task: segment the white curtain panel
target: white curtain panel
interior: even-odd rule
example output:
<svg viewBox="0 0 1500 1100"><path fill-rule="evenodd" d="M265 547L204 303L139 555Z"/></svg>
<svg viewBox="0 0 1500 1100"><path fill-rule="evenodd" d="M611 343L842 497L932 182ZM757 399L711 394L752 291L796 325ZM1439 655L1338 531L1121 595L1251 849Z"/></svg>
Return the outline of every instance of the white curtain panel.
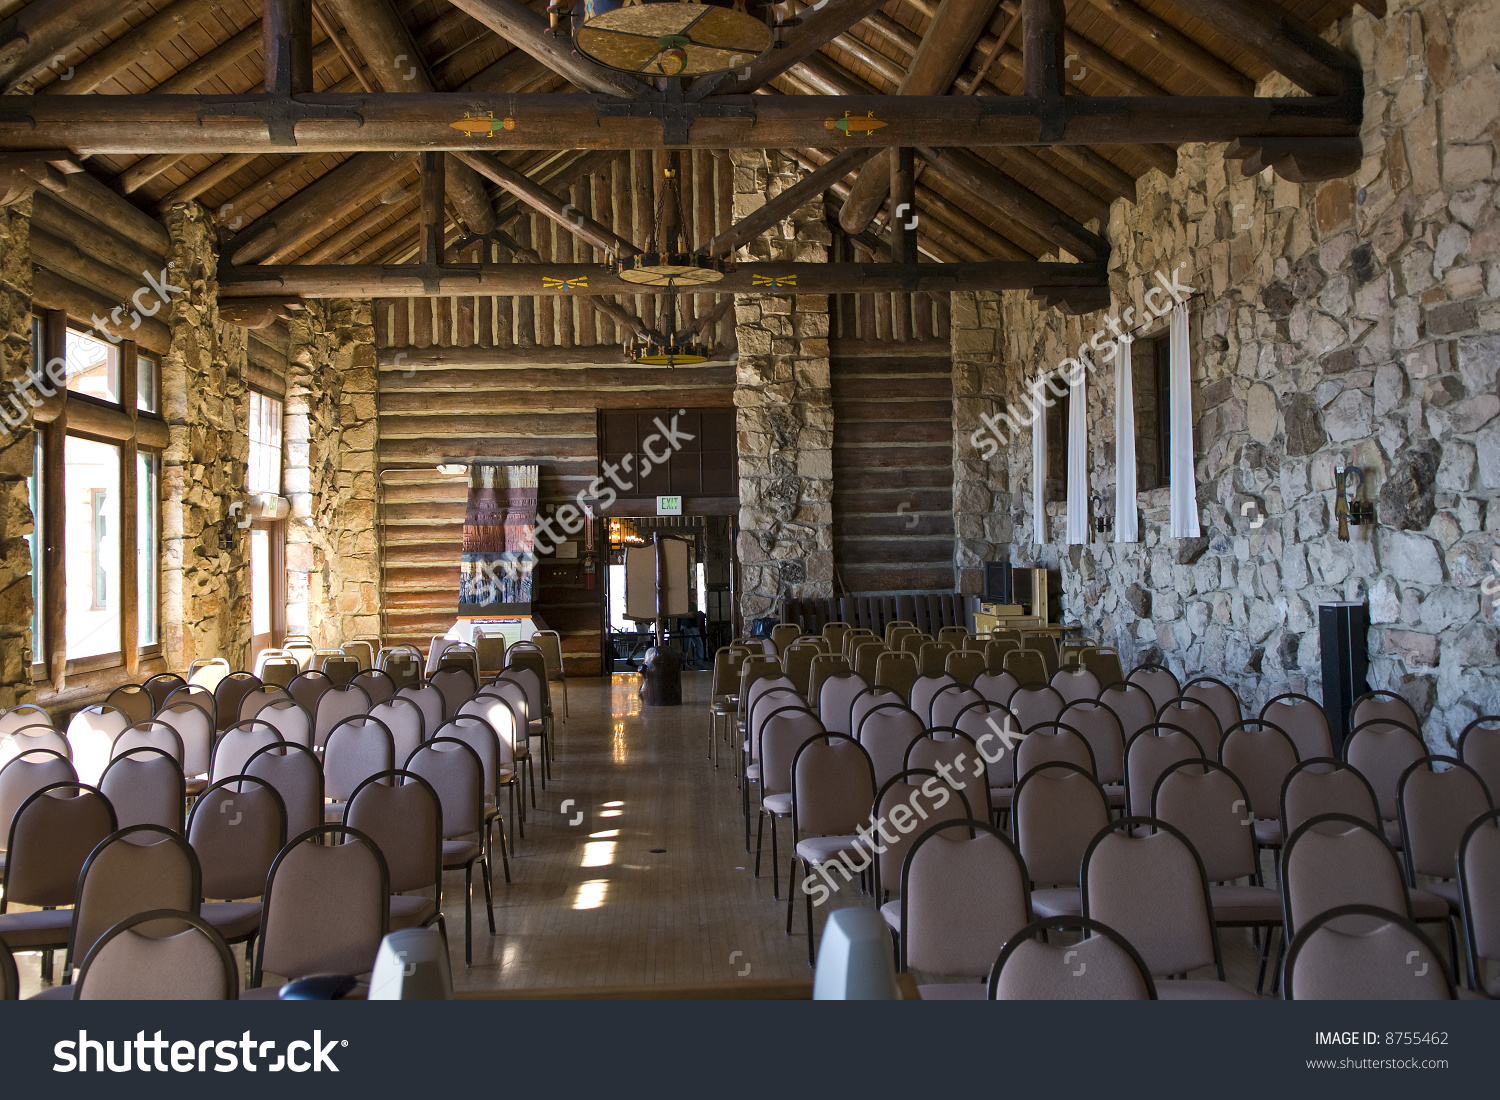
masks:
<svg viewBox="0 0 1500 1100"><path fill-rule="evenodd" d="M1132 338L1127 337L1118 341L1115 362L1115 455L1116 477L1115 528L1114 542L1119 543L1139 542L1137 494L1136 436L1133 402Z"/></svg>
<svg viewBox="0 0 1500 1100"><path fill-rule="evenodd" d="M1200 537L1200 530L1195 483L1193 430L1190 379L1189 315L1185 305L1179 303L1171 313L1169 334L1170 432L1170 533L1173 538Z"/></svg>
<svg viewBox="0 0 1500 1100"><path fill-rule="evenodd" d="M1038 547L1047 543L1047 526L1045 504L1045 484L1047 477L1047 450L1046 411L1041 401L1042 384L1033 384L1032 407L1034 411L1032 448L1033 474L1032 482L1033 538Z"/></svg>
<svg viewBox="0 0 1500 1100"><path fill-rule="evenodd" d="M1087 424L1088 416L1086 386L1086 372L1080 367L1070 382L1068 429L1068 474L1066 534L1068 545L1085 544L1089 541L1089 500Z"/></svg>

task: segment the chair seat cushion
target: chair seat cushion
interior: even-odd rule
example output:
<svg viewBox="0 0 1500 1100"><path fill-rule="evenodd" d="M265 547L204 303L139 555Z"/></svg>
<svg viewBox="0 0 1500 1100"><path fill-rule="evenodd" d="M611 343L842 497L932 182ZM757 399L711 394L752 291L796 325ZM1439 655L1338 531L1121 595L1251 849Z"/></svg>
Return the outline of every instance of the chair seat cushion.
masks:
<svg viewBox="0 0 1500 1100"><path fill-rule="evenodd" d="M35 1000L74 1000L75 985L70 984L66 985L57 985L40 991L26 999Z"/></svg>
<svg viewBox="0 0 1500 1100"><path fill-rule="evenodd" d="M1032 890L1031 895L1033 911L1036 919L1082 915L1081 892L1078 887L1058 887Z"/></svg>
<svg viewBox="0 0 1500 1100"><path fill-rule="evenodd" d="M1283 845L1283 832L1281 822L1275 819L1254 819L1253 828L1256 842L1260 847L1279 848Z"/></svg>
<svg viewBox="0 0 1500 1100"><path fill-rule="evenodd" d="M1398 851L1402 850L1403 845L1399 821L1395 820L1382 820L1382 829L1387 839Z"/></svg>
<svg viewBox="0 0 1500 1100"><path fill-rule="evenodd" d="M978 982L954 982L918 986L919 997L924 1000L986 1000L988 996L988 983Z"/></svg>
<svg viewBox="0 0 1500 1100"><path fill-rule="evenodd" d="M991 807L996 810L1007 810L1011 808L1013 802L1014 788L1010 786L1004 787L990 787L990 799Z"/></svg>
<svg viewBox="0 0 1500 1100"><path fill-rule="evenodd" d="M766 796L762 801L762 808L767 812L779 815L787 815L791 813L792 807L792 797L790 792L777 792Z"/></svg>
<svg viewBox="0 0 1500 1100"><path fill-rule="evenodd" d="M1210 896L1215 922L1222 924L1281 924L1283 919L1282 899L1279 891L1273 888L1248 884L1215 884L1210 884Z"/></svg>
<svg viewBox="0 0 1500 1100"><path fill-rule="evenodd" d="M1435 892L1430 887L1410 890L1410 901L1415 920L1420 921L1432 921L1445 920L1449 917L1450 907L1449 900Z"/></svg>
<svg viewBox="0 0 1500 1100"><path fill-rule="evenodd" d="M279 986L269 986L242 990L239 995L239 999L248 1000L279 1000Z"/></svg>
<svg viewBox="0 0 1500 1100"><path fill-rule="evenodd" d="M205 902L200 909L200 916L216 929L225 940L231 942L247 938L259 929L263 904L256 901Z"/></svg>
<svg viewBox="0 0 1500 1100"><path fill-rule="evenodd" d="M1259 999L1256 995L1226 982L1207 980L1156 980L1158 1000L1254 1000Z"/></svg>
<svg viewBox="0 0 1500 1100"><path fill-rule="evenodd" d="M890 928L899 934L901 926L901 901L897 899L886 903L880 906L880 914Z"/></svg>
<svg viewBox="0 0 1500 1100"><path fill-rule="evenodd" d="M1124 784L1106 784L1103 789L1106 795L1107 805L1111 808L1123 808L1126 803L1126 793Z"/></svg>
<svg viewBox="0 0 1500 1100"><path fill-rule="evenodd" d="M1438 880L1429 882L1421 889L1445 900L1452 911L1456 913L1461 912L1461 900L1459 884L1456 880Z"/></svg>
<svg viewBox="0 0 1500 1100"><path fill-rule="evenodd" d="M478 840L458 839L442 841L442 864L445 869L461 868L481 855L481 848Z"/></svg>
<svg viewBox="0 0 1500 1100"><path fill-rule="evenodd" d="M66 947L70 936L73 914L73 909L43 910L0 914L0 939L13 951L49 947Z"/></svg>
<svg viewBox="0 0 1500 1100"><path fill-rule="evenodd" d="M390 927L392 931L422 926L436 914L437 908L434 899L418 895L393 895L390 899Z"/></svg>
<svg viewBox="0 0 1500 1100"><path fill-rule="evenodd" d="M854 835L837 835L833 836L811 837L798 841L795 850L796 856L816 867L838 857L841 852L853 852L860 839ZM863 861L856 858L855 863Z"/></svg>
<svg viewBox="0 0 1500 1100"><path fill-rule="evenodd" d="M761 774L761 767L759 763L755 763L747 766L745 773L746 779L750 781L759 781Z"/></svg>

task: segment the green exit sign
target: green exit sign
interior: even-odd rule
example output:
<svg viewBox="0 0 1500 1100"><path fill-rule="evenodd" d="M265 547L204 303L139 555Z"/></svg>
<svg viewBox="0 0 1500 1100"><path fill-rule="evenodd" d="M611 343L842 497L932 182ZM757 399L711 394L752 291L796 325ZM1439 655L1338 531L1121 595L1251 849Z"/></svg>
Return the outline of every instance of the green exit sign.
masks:
<svg viewBox="0 0 1500 1100"><path fill-rule="evenodd" d="M682 516L682 499L680 495L671 496L656 496L656 508L658 516Z"/></svg>

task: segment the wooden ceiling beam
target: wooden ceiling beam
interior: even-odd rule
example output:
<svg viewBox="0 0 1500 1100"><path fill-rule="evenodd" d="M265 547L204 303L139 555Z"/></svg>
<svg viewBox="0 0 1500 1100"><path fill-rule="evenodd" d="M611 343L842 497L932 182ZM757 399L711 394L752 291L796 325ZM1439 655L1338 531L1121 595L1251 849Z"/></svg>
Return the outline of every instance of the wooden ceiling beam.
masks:
<svg viewBox="0 0 1500 1100"><path fill-rule="evenodd" d="M942 4L922 40L897 89L899 96L944 96L987 25L998 0L942 0ZM840 223L846 232L855 233L867 227L889 192L891 177L891 164L888 156L876 158L866 165L852 186L850 196L840 215Z"/></svg>
<svg viewBox="0 0 1500 1100"><path fill-rule="evenodd" d="M227 154L203 171L175 189L157 202L157 210L164 212L176 203L191 201L226 180L236 172L258 158L260 154L250 153L246 154Z"/></svg>
<svg viewBox="0 0 1500 1100"><path fill-rule="evenodd" d="M263 31L259 21L248 26L217 47L190 63L156 87L154 91L160 94L180 94L191 93L243 59L260 47Z"/></svg>
<svg viewBox="0 0 1500 1100"><path fill-rule="evenodd" d="M481 145L449 124L474 111L518 118L518 126L482 142L487 149L659 149L668 147L663 125L679 116L675 105L658 101L637 102L622 116L618 100L586 94L548 93L501 94L456 92L421 94L310 94L291 102L264 96L211 97L181 96L0 97L0 151L70 148L81 154L155 152L267 152L460 150ZM858 145L889 148L926 143L967 148L1043 144L1127 144L1357 134L1361 104L1341 97L1067 97L1066 115L1050 138L1041 138L1042 120L1056 117L1054 107L1033 97L917 95L851 97L754 95L726 97L705 103L680 148L775 148ZM293 137L270 134L264 114L283 118L303 114ZM834 126L847 114L857 123L848 133ZM863 129L857 124L867 116L885 125Z"/></svg>
<svg viewBox="0 0 1500 1100"><path fill-rule="evenodd" d="M546 188L486 152L454 152L454 157L482 177L491 181L584 242L601 251L621 256L636 255L639 249Z"/></svg>
<svg viewBox="0 0 1500 1100"><path fill-rule="evenodd" d="M1180 64L1222 94L1248 96L1254 94L1254 81L1231 66L1166 22L1131 0L1088 0L1123 30Z"/></svg>
<svg viewBox="0 0 1500 1100"><path fill-rule="evenodd" d="M264 64L264 89L267 94L289 96L306 94L314 91L311 0L263 0L263 29L262 52Z"/></svg>
<svg viewBox="0 0 1500 1100"><path fill-rule="evenodd" d="M638 98L647 91L646 86L631 76L588 61L573 49L570 39L551 35L548 31L548 21L518 0L449 0L452 4L509 42L584 90L621 96L631 99Z"/></svg>
<svg viewBox="0 0 1500 1100"><path fill-rule="evenodd" d="M576 293L577 280L584 277L589 295L636 295L642 287L620 278L609 266L590 264L501 264L452 264L430 269L406 265L309 265L236 268L226 265L220 271L220 294L227 298L280 296L313 297L427 297L435 295L526 295L561 296ZM703 293L738 294L779 294L794 286L797 293L922 292L1099 287L1107 285L1107 270L1104 264L987 261L961 264L829 263L741 263ZM768 288L764 278L778 281Z"/></svg>
<svg viewBox="0 0 1500 1100"><path fill-rule="evenodd" d="M70 78L55 81L41 89L39 94L81 95L93 91L135 64L145 55L155 51L221 6L218 0L178 0L174 4L129 31L75 67Z"/></svg>
<svg viewBox="0 0 1500 1100"><path fill-rule="evenodd" d="M389 0L323 0L324 4L338 17L370 71L379 89L386 92L413 92L430 93L437 90L418 47ZM471 166L455 162L446 167L448 194L460 218L473 233L484 234L495 226L495 215L482 180Z"/></svg>
<svg viewBox="0 0 1500 1100"><path fill-rule="evenodd" d="M1263 2L1250 3L1245 0L1192 0L1191 4L1170 0L1196 18L1204 20L1272 68L1312 95L1333 95L1362 85L1362 73L1358 61L1335 48L1290 14Z"/></svg>
<svg viewBox="0 0 1500 1100"><path fill-rule="evenodd" d="M867 149L848 149L837 153L801 180L778 194L752 213L722 231L700 248L699 252L710 257L729 256L738 248L752 241L778 222L821 194L852 171L858 169L874 152Z"/></svg>
<svg viewBox="0 0 1500 1100"><path fill-rule="evenodd" d="M866 18L879 11L887 0L841 0L841 2L819 4L816 10L804 10L800 16L800 23L779 45L750 64L741 75L728 74L723 77L695 83L688 93L689 100L700 100L711 91L751 92L761 88L793 65L807 58Z"/></svg>
<svg viewBox="0 0 1500 1100"><path fill-rule="evenodd" d="M143 6L144 0L34 0L0 23L0 89L7 93L13 92L27 78L113 23L130 15Z"/></svg>
<svg viewBox="0 0 1500 1100"><path fill-rule="evenodd" d="M409 204L419 194L416 187L404 187L392 194L382 194L378 205L360 215L334 234L294 257L298 262L314 264L330 262L356 246L360 237L379 232L381 222L390 217L393 208Z"/></svg>
<svg viewBox="0 0 1500 1100"><path fill-rule="evenodd" d="M1031 96L1062 96L1066 94L1064 66L1064 0L1021 0L1024 92Z"/></svg>

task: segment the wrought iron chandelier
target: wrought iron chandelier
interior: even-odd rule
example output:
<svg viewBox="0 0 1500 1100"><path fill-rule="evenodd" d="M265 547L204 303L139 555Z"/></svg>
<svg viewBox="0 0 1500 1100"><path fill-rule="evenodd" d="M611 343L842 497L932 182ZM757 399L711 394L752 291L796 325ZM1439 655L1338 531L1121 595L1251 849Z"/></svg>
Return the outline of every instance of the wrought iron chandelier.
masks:
<svg viewBox="0 0 1500 1100"><path fill-rule="evenodd" d="M766 0L555 0L549 8L554 29L560 32L565 23L573 21L575 46L582 55L617 70L652 76L697 76L744 67L772 46L773 31L768 18L772 4ZM752 15L746 8L764 9L765 16Z"/></svg>

